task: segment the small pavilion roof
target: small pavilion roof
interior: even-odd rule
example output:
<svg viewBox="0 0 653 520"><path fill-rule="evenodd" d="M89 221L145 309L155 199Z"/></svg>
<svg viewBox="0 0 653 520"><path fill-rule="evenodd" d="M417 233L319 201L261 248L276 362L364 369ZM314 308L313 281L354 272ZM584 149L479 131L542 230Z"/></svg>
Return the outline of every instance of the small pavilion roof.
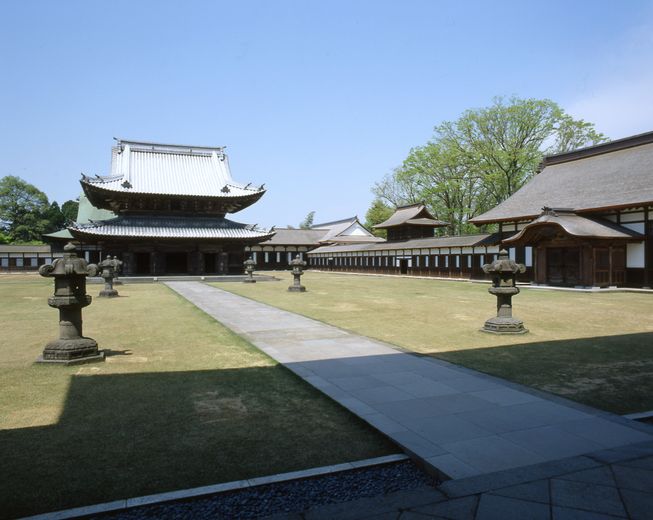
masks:
<svg viewBox="0 0 653 520"><path fill-rule="evenodd" d="M79 196L79 203L76 224L87 224L92 221L100 221L114 218L118 215L109 210L98 208L92 205L84 193ZM52 238L62 240L71 240L73 237L69 230L65 228L52 233L42 235L45 238Z"/></svg>
<svg viewBox="0 0 653 520"><path fill-rule="evenodd" d="M372 227L379 229L383 229L405 225L415 225L433 227L442 227L448 225L447 223L434 218L423 203L417 203L398 207L393 215L383 222Z"/></svg>

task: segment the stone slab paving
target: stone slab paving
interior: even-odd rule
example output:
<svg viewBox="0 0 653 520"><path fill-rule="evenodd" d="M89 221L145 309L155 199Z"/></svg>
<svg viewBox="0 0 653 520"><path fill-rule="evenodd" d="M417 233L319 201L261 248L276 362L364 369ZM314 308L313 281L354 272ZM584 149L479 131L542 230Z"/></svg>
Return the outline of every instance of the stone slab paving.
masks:
<svg viewBox="0 0 653 520"><path fill-rule="evenodd" d="M446 482L437 488L426 487L348 502L317 507L304 511L268 517L267 520L356 520L360 519L425 520L430 518L462 520L591 520L627 519L642 520L653 518L653 441L599 451L575 457Z"/></svg>
<svg viewBox="0 0 653 520"><path fill-rule="evenodd" d="M233 294L199 282L167 282L168 286L223 324L245 338L298 375L391 438L407 452L444 478L464 479L486 475L513 468L527 467L607 449L617 448L653 440L653 428L438 360L404 352L387 344ZM551 493L560 499L560 507L565 508L564 497L575 492L567 481L552 486ZM480 511L493 511L508 499L486 498ZM311 297L309 293L296 296Z"/></svg>

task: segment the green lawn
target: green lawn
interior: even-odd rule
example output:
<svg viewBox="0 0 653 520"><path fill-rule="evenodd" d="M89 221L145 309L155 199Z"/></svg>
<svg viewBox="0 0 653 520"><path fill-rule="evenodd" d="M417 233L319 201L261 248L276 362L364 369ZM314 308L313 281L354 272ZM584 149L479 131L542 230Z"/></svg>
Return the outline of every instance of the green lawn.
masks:
<svg viewBox="0 0 653 520"><path fill-rule="evenodd" d="M0 517L12 517L178 489L224 482L395 453L397 448L372 429L163 285L119 285L120 299L96 299L84 312L84 332L113 354L103 363L68 367L33 364L46 342L56 337L58 312L45 303L52 290L52 282L38 277L2 276L0 280L0 320L3 324L0 345L0 449L3 483L0 487ZM89 291L94 297L102 287L91 284Z"/></svg>
<svg viewBox="0 0 653 520"><path fill-rule="evenodd" d="M308 271L301 280L308 290L305 294L289 293L285 290L292 278L289 272L274 273L283 281L252 284L217 284L221 288L415 351L509 379L617 413L628 413L653 409L653 294L635 293L576 293L547 290L524 289L513 300L515 315L523 319L530 333L517 336L500 336L479 332L485 320L495 313L495 297L487 293L488 284L406 278L358 276Z"/></svg>

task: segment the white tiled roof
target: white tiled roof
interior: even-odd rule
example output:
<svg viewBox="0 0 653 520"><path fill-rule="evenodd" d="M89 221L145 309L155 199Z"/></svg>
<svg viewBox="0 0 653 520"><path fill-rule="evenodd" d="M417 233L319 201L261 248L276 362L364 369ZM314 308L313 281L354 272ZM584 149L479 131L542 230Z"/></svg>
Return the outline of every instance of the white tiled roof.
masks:
<svg viewBox="0 0 653 520"><path fill-rule="evenodd" d="M250 195L262 192L263 188L242 185L232 179L227 156L222 148L207 148L120 141L112 152L111 176L84 177L82 181L107 190L131 193L201 196L229 198Z"/></svg>
<svg viewBox="0 0 653 520"><path fill-rule="evenodd" d="M121 217L110 220L73 225L68 228L74 236L106 236L122 238L173 238L196 239L257 239L264 240L273 236L274 231L263 230L244 224L221 218L175 217Z"/></svg>

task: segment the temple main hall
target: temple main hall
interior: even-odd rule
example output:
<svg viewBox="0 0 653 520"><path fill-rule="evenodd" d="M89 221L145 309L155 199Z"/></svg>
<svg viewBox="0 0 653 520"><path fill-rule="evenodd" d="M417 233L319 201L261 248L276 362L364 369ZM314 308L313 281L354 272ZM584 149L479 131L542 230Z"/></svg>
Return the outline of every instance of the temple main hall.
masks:
<svg viewBox="0 0 653 520"><path fill-rule="evenodd" d="M205 274L242 274L245 247L270 239L275 232L228 219L225 215L237 212L257 202L265 193L264 187L233 181L224 147L189 146L118 140L112 151L110 176L84 176L80 180L84 195L79 202L92 207L80 209L80 214L100 215L100 219L80 218L67 229L71 236L81 244L81 249L89 256L104 254L118 255L122 259L124 275Z"/></svg>

